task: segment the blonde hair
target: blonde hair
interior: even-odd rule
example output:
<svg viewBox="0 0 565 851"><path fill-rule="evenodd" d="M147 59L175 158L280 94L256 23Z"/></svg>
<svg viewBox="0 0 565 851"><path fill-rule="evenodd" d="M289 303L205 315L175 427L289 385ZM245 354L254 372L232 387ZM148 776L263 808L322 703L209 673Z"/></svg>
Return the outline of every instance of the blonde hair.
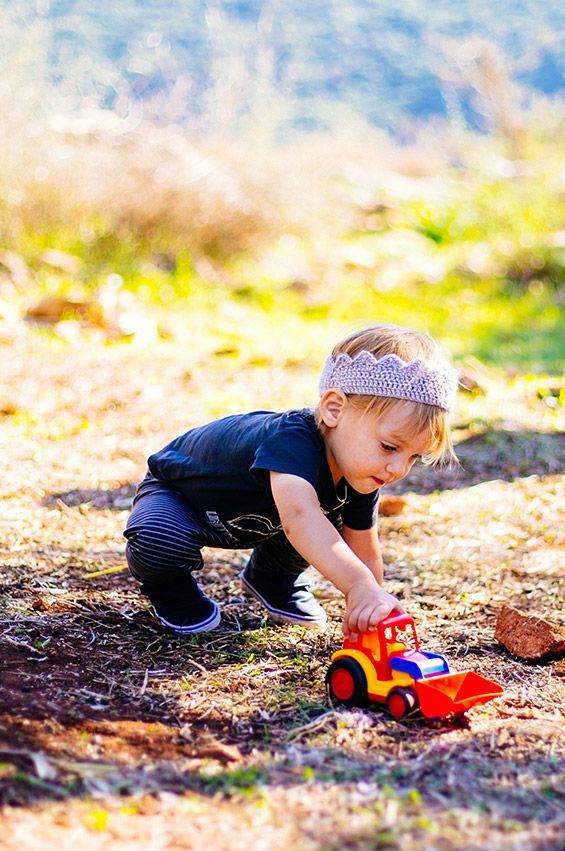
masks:
<svg viewBox="0 0 565 851"><path fill-rule="evenodd" d="M449 358L431 336L426 332L389 324L378 324L353 333L337 344L332 351L333 358L343 353L353 357L362 351L368 351L377 359L393 353L406 362L416 359L423 360L431 368L444 368L449 365ZM423 463L431 465L441 462L457 462L449 430L449 412L436 406L420 402L413 402L391 397L351 394L346 394L348 399L353 406L367 414L381 416L399 404L412 405L410 437L427 431L430 435L431 448L422 458ZM324 437L328 429L321 419L318 406L315 411L317 426Z"/></svg>

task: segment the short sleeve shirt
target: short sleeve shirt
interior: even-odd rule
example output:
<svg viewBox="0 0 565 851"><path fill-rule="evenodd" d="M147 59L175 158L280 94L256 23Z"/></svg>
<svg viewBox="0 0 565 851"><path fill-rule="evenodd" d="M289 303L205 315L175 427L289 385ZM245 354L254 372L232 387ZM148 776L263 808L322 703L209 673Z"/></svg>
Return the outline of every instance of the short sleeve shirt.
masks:
<svg viewBox="0 0 565 851"><path fill-rule="evenodd" d="M259 411L247 414L230 416L193 429L178 437L148 459L149 471L137 494L167 486L182 494L203 524L226 538L226 546L249 547L280 532L283 527L270 488L270 472L288 473L304 479L315 489L322 512L333 519L340 514L344 524L353 529L368 529L373 525L378 493L360 494L342 479L335 486L326 457L325 446L310 408L279 413Z"/></svg>

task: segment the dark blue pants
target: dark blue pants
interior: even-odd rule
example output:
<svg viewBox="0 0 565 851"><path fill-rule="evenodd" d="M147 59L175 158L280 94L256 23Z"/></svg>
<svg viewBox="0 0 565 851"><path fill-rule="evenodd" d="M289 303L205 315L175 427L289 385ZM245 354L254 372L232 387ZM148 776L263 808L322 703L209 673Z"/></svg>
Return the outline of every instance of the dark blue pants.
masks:
<svg viewBox="0 0 565 851"><path fill-rule="evenodd" d="M175 491L164 488L157 491L141 493L136 499L124 533L127 540L126 555L130 571L137 580L148 585L173 584L187 572L200 569L203 565L201 550L203 546L233 549L233 541L228 541L215 529L203 526L185 499ZM279 533L255 546L252 557L254 567L261 570L280 571L297 575L307 568L308 564L292 546L284 534Z"/></svg>

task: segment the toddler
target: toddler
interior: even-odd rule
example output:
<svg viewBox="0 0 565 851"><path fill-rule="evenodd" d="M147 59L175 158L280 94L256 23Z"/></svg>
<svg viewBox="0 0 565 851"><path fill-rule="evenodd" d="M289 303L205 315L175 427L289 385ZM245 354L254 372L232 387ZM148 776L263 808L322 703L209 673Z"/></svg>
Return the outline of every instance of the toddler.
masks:
<svg viewBox="0 0 565 851"><path fill-rule="evenodd" d="M349 336L335 347L325 364L320 381L318 407L276 413L263 411L226 417L186 432L149 457L147 474L139 486L125 533L127 562L160 623L182 635L213 629L220 623L220 608L199 589L194 572L203 567L202 546L232 549L253 548L250 559L241 575L243 587L260 601L275 621L324 628L327 616L301 575L310 564L344 594L346 605L343 627L345 634L371 629L394 608L402 610L400 602L382 588L383 567L376 522L379 489L402 479L418 459L428 464L454 457L447 423L456 392L456 374L435 342L426 333L389 325L376 325Z"/></svg>

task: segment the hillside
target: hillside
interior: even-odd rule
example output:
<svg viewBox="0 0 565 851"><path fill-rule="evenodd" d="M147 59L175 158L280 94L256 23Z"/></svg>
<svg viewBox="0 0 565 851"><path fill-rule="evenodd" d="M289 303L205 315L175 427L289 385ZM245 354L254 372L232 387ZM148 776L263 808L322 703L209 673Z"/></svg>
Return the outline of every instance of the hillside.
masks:
<svg viewBox="0 0 565 851"><path fill-rule="evenodd" d="M272 94L285 103L287 124L308 129L328 124L327 103L352 110L384 129L398 131L405 121L440 116L463 119L472 127L484 127L485 119L472 97L466 68L477 46L463 50L455 45L472 38L486 39L495 46L514 80L525 89L517 95L527 100L533 93L554 95L564 88L563 7L555 0L542 4L532 0L505 2L503 15L498 5L478 0L462 4L448 0L410 0L400 5L391 0L375 3L370 0L312 0L307 5L296 0L223 0L211 4L198 0L157 0L143 5L131 0L103 1L96 4L67 0L38 3L8 1L4 7L28 23L42 20L49 37L48 63L57 79L72 78L84 92L112 107L122 94L124 81L128 81L135 98L145 99L160 93L183 101L183 108L192 119L207 113L209 98L220 98L228 111L245 110L251 100L272 106Z"/></svg>

